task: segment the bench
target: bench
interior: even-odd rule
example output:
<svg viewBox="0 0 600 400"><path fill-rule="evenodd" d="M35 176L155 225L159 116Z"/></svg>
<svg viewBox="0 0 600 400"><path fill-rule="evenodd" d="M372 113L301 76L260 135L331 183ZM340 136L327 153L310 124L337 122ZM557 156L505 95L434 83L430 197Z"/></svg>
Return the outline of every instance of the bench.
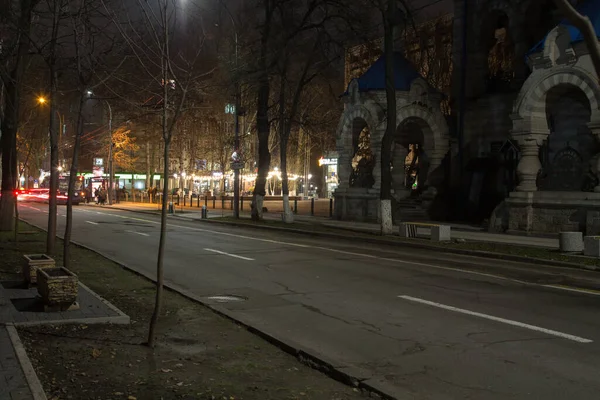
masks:
<svg viewBox="0 0 600 400"><path fill-rule="evenodd" d="M400 237L409 238L416 238L418 228L430 228L430 236L432 241L440 242L441 241L451 241L451 227L447 225L433 224L429 223L413 222L401 222L400 225Z"/></svg>

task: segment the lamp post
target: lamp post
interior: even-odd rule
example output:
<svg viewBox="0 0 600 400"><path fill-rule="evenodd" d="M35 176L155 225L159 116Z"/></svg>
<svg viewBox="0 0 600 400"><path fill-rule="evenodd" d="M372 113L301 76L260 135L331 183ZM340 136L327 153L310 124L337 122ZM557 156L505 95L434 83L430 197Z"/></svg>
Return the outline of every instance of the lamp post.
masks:
<svg viewBox="0 0 600 400"><path fill-rule="evenodd" d="M238 40L237 25L233 16L229 9L223 0L219 0L231 20L233 27L235 46L235 69L238 74L235 79L235 93L234 118L235 123L234 144L234 153L239 154L240 141L239 132L239 113L241 98L239 79L239 75ZM239 218L240 188L240 169L237 160L234 160L234 201L233 212L234 218Z"/></svg>

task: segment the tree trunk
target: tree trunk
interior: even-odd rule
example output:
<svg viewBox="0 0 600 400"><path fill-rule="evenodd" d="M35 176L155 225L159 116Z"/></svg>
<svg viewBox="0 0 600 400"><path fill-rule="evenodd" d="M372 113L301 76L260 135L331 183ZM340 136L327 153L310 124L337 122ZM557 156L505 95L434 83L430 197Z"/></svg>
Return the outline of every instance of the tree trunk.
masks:
<svg viewBox="0 0 600 400"><path fill-rule="evenodd" d="M387 107L386 130L383 137L381 145L381 178L380 201L381 235L388 235L393 233L392 209L391 204L391 173L390 169L391 159L391 147L396 127L396 94L394 78L394 44L393 25L391 20L395 14L395 1L388 0L387 12L382 11L382 15L384 22L384 44L386 93Z"/></svg>
<svg viewBox="0 0 600 400"><path fill-rule="evenodd" d="M77 128L73 150L72 162L71 163L69 181L67 195L66 224L63 245L63 264L65 268L70 269L70 244L72 229L72 213L74 189L75 183L77 179L78 165L78 159L81 141L81 137L83 132L83 107L86 99L83 90L80 94L80 98L77 121Z"/></svg>
<svg viewBox="0 0 600 400"><path fill-rule="evenodd" d="M30 34L33 5L32 0L20 0L20 12L18 24L19 38L17 52L12 70L9 76L4 76L4 115L1 125L1 132L0 145L2 149L2 179L0 203L0 231L12 231L14 224L14 213L16 198L14 194L17 172L17 162L16 139L18 128L19 116L20 92L25 66L25 59L28 54L30 43Z"/></svg>
<svg viewBox="0 0 600 400"><path fill-rule="evenodd" d="M554 0L556 5L569 22L575 26L582 34L589 51L597 76L600 77L600 45L598 41L595 29L588 16L585 16L579 13L571 4L569 0Z"/></svg>
<svg viewBox="0 0 600 400"><path fill-rule="evenodd" d="M161 311L164 283L164 267L163 263L167 230L167 218L168 192L167 178L163 185L162 196L161 223L159 245L158 249L156 290L154 310L150 321L148 339L147 343L150 348L154 348L156 339L156 330L159 316ZM164 151L163 176L166 177L169 175L169 141L165 140L164 147Z"/></svg>
<svg viewBox="0 0 600 400"><path fill-rule="evenodd" d="M285 132L280 141L280 154L282 186L283 206L283 221L286 223L293 223L294 219L294 215L292 211L290 206L289 195L289 184L287 168L287 148L288 138Z"/></svg>
<svg viewBox="0 0 600 400"><path fill-rule="evenodd" d="M261 38L261 45L259 63L260 72L257 102L257 126L259 147L258 152L258 170L255 187L253 195L253 206L251 214L252 219L256 221L263 219L263 205L268 174L270 166L269 137L270 130L269 117L269 105L270 89L269 74L267 68L267 60L268 44L270 32L271 10L269 1L265 0L265 22Z"/></svg>
<svg viewBox="0 0 600 400"><path fill-rule="evenodd" d="M57 111L56 105L57 101L57 80L56 73L51 65L50 88L50 118L49 125L50 147L50 177L48 227L47 234L46 251L48 255L55 255L56 247L57 215L57 201L58 179L59 153L58 138L58 130L62 129L59 119L57 130L55 115Z"/></svg>

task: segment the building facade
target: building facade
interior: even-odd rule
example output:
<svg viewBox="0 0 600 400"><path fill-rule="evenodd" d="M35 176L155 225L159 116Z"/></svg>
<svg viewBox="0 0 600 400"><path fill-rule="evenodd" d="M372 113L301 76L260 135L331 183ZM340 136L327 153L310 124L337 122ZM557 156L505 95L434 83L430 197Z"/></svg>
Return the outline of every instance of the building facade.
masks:
<svg viewBox="0 0 600 400"><path fill-rule="evenodd" d="M501 231L554 232L565 230L578 230L594 233L600 229L599 159L598 80L580 33L566 22L561 22L552 0L496 0L469 2L457 0L453 17L451 83L449 93L419 66L408 68L399 58L396 74L398 107L397 134L391 149L393 162L393 185L397 219L453 219L488 221L490 229ZM385 118L386 108L384 86L371 84L381 58L366 73L350 82L345 98L345 111L338 130L339 172L340 186L336 194L336 217L341 218L377 220L380 179L381 138L386 126ZM588 0L577 3L579 11L589 16L596 27L600 27L600 0ZM429 47L431 40L425 39L420 42ZM368 135L361 126L368 126Z"/></svg>

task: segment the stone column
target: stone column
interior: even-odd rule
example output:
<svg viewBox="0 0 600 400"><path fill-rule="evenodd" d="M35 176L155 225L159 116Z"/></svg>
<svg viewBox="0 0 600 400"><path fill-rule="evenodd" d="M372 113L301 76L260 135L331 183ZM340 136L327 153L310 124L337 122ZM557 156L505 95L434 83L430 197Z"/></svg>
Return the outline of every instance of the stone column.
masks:
<svg viewBox="0 0 600 400"><path fill-rule="evenodd" d="M520 145L521 154L521 158L518 165L517 170L520 182L515 191L524 192L532 192L537 191L537 175L541 168L541 163L539 159L539 148L541 143L541 139L536 137L528 136L518 140Z"/></svg>
<svg viewBox="0 0 600 400"><path fill-rule="evenodd" d="M349 186L349 181L352 170L351 162L352 162L350 154L348 150L344 149L345 150L339 150L338 165L338 172L339 178L338 176L339 186L338 184L339 189L347 189Z"/></svg>

